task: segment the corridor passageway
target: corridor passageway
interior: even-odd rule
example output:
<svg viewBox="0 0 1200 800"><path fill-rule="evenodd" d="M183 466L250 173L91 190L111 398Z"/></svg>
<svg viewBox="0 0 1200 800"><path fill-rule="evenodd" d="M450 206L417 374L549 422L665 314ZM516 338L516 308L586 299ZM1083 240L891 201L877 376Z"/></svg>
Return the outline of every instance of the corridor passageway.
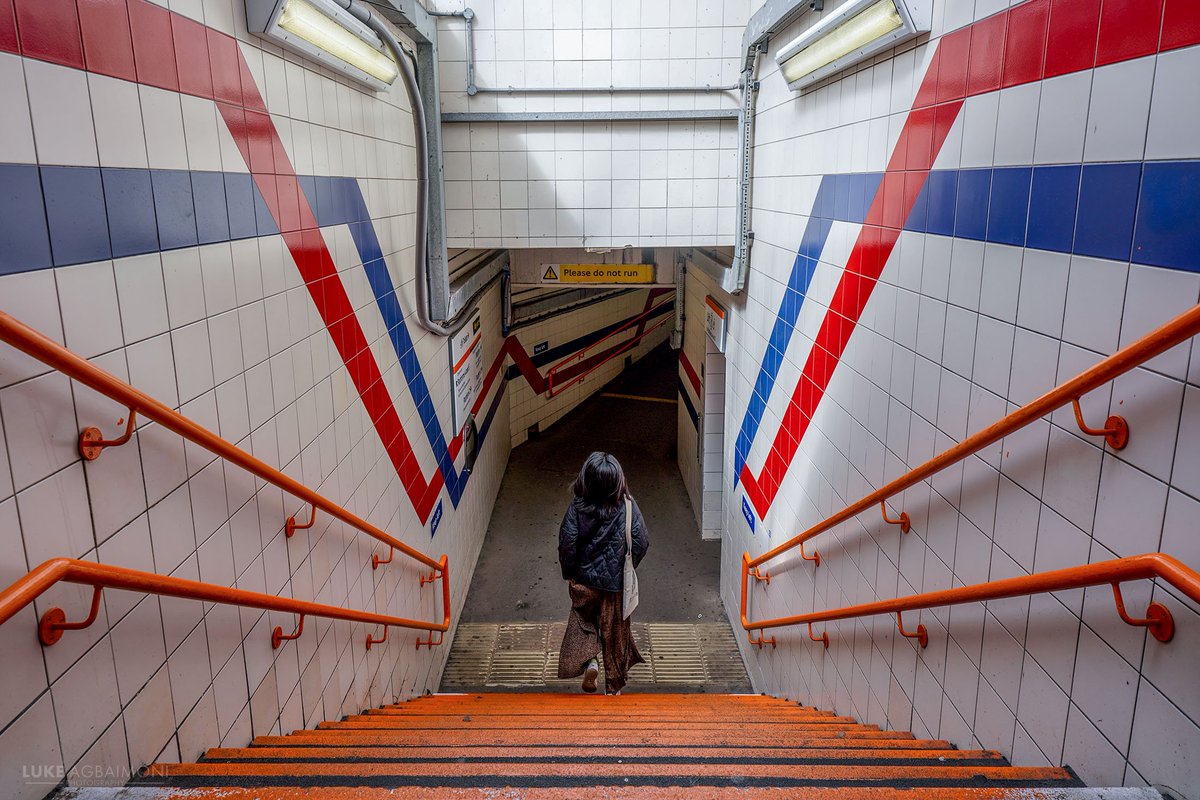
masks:
<svg viewBox="0 0 1200 800"><path fill-rule="evenodd" d="M0 800L168 800L193 797L589 800L833 797L1011 800L1046 788L1059 800L1200 800L1200 536L1200 0L0 0ZM650 535L631 632L644 664L602 600L609 675L594 675L589 634L566 636L570 602L556 547L573 480L595 450L619 458ZM623 589L619 519L573 576L596 588ZM560 649L568 668L623 694L601 696L557 675Z"/></svg>
<svg viewBox="0 0 1200 800"><path fill-rule="evenodd" d="M511 452L442 685L444 691L506 687L570 686L578 681L559 682L553 678L556 655L570 605L558 563L556 535L570 496L570 485L587 455L597 449L613 453L623 465L631 489L643 511L651 537L651 550L639 569L640 604L634 616L634 633L650 664L634 669L632 688L639 691L666 684L672 690L734 691L749 688L719 593L721 542L702 539L676 461L677 353L663 343L558 422Z"/></svg>

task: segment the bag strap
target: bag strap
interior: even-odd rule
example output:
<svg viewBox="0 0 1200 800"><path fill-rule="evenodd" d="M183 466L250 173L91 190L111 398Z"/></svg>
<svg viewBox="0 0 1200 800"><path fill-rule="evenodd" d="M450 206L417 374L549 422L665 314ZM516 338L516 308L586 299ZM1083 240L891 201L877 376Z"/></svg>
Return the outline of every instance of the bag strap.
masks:
<svg viewBox="0 0 1200 800"><path fill-rule="evenodd" d="M630 497L625 497L625 536L628 556L632 558L632 503Z"/></svg>

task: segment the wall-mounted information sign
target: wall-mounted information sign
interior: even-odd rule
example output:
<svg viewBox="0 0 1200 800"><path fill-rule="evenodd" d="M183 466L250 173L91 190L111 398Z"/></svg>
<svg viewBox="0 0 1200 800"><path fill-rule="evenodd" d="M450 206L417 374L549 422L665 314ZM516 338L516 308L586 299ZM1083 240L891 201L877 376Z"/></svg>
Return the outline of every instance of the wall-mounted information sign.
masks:
<svg viewBox="0 0 1200 800"><path fill-rule="evenodd" d="M547 264L542 266L540 282L544 284L586 284L593 285L654 284L656 270L654 264Z"/></svg>
<svg viewBox="0 0 1200 800"><path fill-rule="evenodd" d="M453 385L452 402L454 430L459 432L465 424L482 389L484 380L484 360L481 342L482 336L480 314L477 309L467 324L457 333L451 337L449 346L451 375Z"/></svg>
<svg viewBox="0 0 1200 800"><path fill-rule="evenodd" d="M719 352L725 353L726 349L727 310L719 304L710 296L705 296L705 325L707 334L713 341Z"/></svg>

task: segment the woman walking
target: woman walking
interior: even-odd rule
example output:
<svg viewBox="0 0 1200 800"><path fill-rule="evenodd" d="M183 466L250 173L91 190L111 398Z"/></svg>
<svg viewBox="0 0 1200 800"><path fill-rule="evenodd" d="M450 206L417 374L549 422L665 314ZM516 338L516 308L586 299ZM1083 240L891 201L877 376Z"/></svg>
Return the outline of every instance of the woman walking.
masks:
<svg viewBox="0 0 1200 800"><path fill-rule="evenodd" d="M568 581L572 606L559 658L558 678L583 677L582 689L587 692L595 692L599 668L598 659L602 654L608 693L619 694L626 684L630 667L644 662L631 635L630 619L623 611L623 574L627 551L627 534L632 543L632 561L636 568L650 546L642 513L629 493L624 474L616 458L604 452L594 452L586 460L572 487L573 497L560 526L559 555L563 578Z"/></svg>

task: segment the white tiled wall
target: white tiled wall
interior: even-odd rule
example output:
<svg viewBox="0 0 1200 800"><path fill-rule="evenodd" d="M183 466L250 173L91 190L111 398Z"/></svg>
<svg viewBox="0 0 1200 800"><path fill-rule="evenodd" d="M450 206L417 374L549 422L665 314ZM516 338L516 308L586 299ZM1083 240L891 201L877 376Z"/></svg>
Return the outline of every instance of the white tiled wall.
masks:
<svg viewBox="0 0 1200 800"><path fill-rule="evenodd" d="M1007 7L1008 2L938 1L932 39L801 96L788 91L771 59L763 59L755 138L754 249L748 292L732 303L726 424L724 594L731 617L737 619L740 555L763 553L1082 370L1200 300L1200 274L910 232L902 234L769 512L752 535L741 515L742 488L733 486L733 449L821 175L884 170L940 33ZM803 628L777 630L778 649L743 647L755 688L964 747L996 748L1020 764L1069 764L1092 785L1162 784L1199 798L1200 713L1193 666L1200 654L1200 609L1170 588L1139 581L1124 586L1126 602L1138 615L1152 598L1169 606L1178 627L1173 642L1164 645L1119 621L1108 586L909 615L929 630L928 650L898 635L889 616L829 624L829 651L809 641ZM1200 443L1200 354L1190 341L1082 398L1084 416L1095 424L1118 412L1132 425L1130 446L1118 452L1079 432L1068 407L895 498L891 511L907 510L914 528L906 537L871 511L813 540L823 559L817 569L794 552L770 564L771 588L753 591L752 618L783 616L1160 550L1200 567L1194 519L1200 510L1197 447ZM1200 157L1199 139L1185 134L1197 96L1178 70L1198 57L1194 47L970 98L943 147L937 168ZM760 470L860 226L835 221L748 461ZM775 39L786 42L806 24L804 20Z"/></svg>
<svg viewBox="0 0 1200 800"><path fill-rule="evenodd" d="M686 278L685 303L685 324L682 350L700 381L700 391L698 397L682 364L679 368L680 392L688 391L700 421L694 425L687 409L681 401L678 411L678 464L703 538L720 539L724 525L723 498L725 415L725 358L707 335L704 327L706 295L717 294L719 290L708 275L690 263Z"/></svg>
<svg viewBox="0 0 1200 800"><path fill-rule="evenodd" d="M0 308L425 553L450 557L457 619L509 451L506 399L457 510L442 490L445 512L434 539L414 509L279 235L0 276ZM60 584L0 628L4 689L0 703L0 796L43 797L67 770L72 783L121 783L148 762L195 759L211 746L245 746L253 736L278 734L436 688L449 646L416 650L413 631L392 630L388 644L365 650L366 626L309 618L301 639L271 650L271 628L292 630L295 621L285 615L114 591L106 592L97 623L45 649L35 639L36 620L48 607L61 606L70 620L86 616L91 591ZM0 585L8 585L48 558L71 557L404 617L440 619L440 588L418 587L416 567L402 556L375 572L370 565L374 542L320 513L313 529L284 538L285 518L308 516L301 503L157 425L141 421L131 442L85 464L75 451L78 431L89 424L116 435L127 410L0 343ZM441 423L450 428L446 341L421 332L414 320L412 245L413 180L410 115L402 91L367 93L244 32L242 2L208 0L188 6L190 12L238 38L298 174L354 175L363 188ZM5 162L246 171L245 165L210 102L10 55L0 55L0 94L6 99L0 157ZM345 225L322 229L426 478L434 474L433 456ZM486 360L494 359L501 345L498 288L483 300Z"/></svg>
<svg viewBox="0 0 1200 800"><path fill-rule="evenodd" d="M731 244L736 170L736 123L727 121L476 123L444 126L448 234L451 246L589 246ZM742 33L751 10L749 0L624 0L615 3L574 0L487 0L469 5L475 13L476 84L487 87L605 87L734 85L739 78ZM467 94L465 25L460 18L439 19L442 102L444 112L598 111L737 108L737 93L633 93ZM439 10L461 10L461 3L437 2Z"/></svg>

